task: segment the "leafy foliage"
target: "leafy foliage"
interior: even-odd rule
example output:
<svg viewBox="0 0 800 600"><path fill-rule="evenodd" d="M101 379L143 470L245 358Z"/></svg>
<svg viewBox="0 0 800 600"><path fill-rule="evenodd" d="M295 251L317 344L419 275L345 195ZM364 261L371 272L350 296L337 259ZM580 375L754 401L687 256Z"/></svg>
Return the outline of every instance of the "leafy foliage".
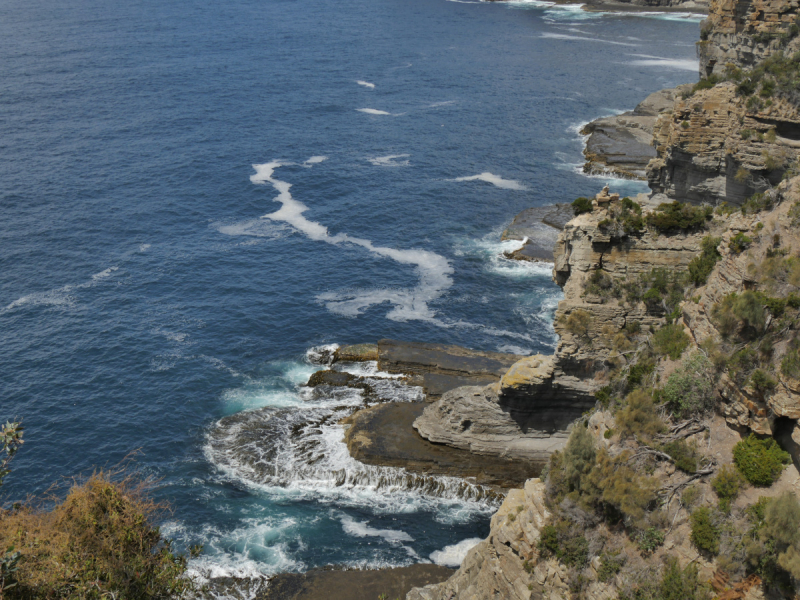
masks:
<svg viewBox="0 0 800 600"><path fill-rule="evenodd" d="M693 512L690 519L691 525L691 533L690 538L692 542L698 550L706 552L712 555L718 554L720 542L720 529L713 523L711 509L707 507L700 507Z"/></svg>
<svg viewBox="0 0 800 600"><path fill-rule="evenodd" d="M660 400L664 401L672 414L681 418L685 418L705 413L713 409L714 399L714 369L710 360L703 353L695 352L685 359L679 368L672 373L660 393Z"/></svg>
<svg viewBox="0 0 800 600"><path fill-rule="evenodd" d="M2 486L4 478L10 473L9 464L16 454L18 450L23 443L23 433L24 429L19 422L13 422L7 421L0 429L0 441L3 445L0 449L0 455L4 455L0 461L0 486Z"/></svg>
<svg viewBox="0 0 800 600"><path fill-rule="evenodd" d="M733 236L729 242L729 249L736 254L741 254L745 250L750 247L752 243L752 239L748 236L741 232L740 232Z"/></svg>
<svg viewBox="0 0 800 600"><path fill-rule="evenodd" d="M637 539L637 544L641 552L645 554L649 554L653 552L665 542L665 534L654 527L649 527L638 534Z"/></svg>
<svg viewBox="0 0 800 600"><path fill-rule="evenodd" d="M587 479L586 493L594 502L606 505L606 509L613 509L635 525L643 523L646 509L655 499L657 481L652 477L640 474L628 465L629 452L624 452L612 458L604 448L598 452L596 466L590 473Z"/></svg>
<svg viewBox="0 0 800 600"><path fill-rule="evenodd" d="M790 461L790 455L781 449L773 438L759 439L752 433L751 435L737 443L733 450L734 463L739 471L751 485L762 487L769 487L780 475L784 468Z"/></svg>
<svg viewBox="0 0 800 600"><path fill-rule="evenodd" d="M585 197L579 197L571 203L574 215L578 215L590 212L594 209L593 208L592 201Z"/></svg>
<svg viewBox="0 0 800 600"><path fill-rule="evenodd" d="M571 333L579 337L585 337L587 336L593 320L591 314L587 311L580 309L572 311L568 316L562 316L561 321L565 328Z"/></svg>
<svg viewBox="0 0 800 600"><path fill-rule="evenodd" d="M673 459L676 467L687 473L693 474L697 471L698 459L698 455L697 448L682 439L678 439L670 442L663 446L662 450Z"/></svg>
<svg viewBox="0 0 800 600"><path fill-rule="evenodd" d="M742 489L746 485L746 481L736 468L731 465L723 465L711 482L712 487L720 500L731 502L737 497Z"/></svg>
<svg viewBox="0 0 800 600"><path fill-rule="evenodd" d="M688 268L689 278L695 285L699 286L705 284L716 263L722 257L717 249L722 239L717 237L707 236L702 240L701 247L701 253L690 261Z"/></svg>
<svg viewBox="0 0 800 600"><path fill-rule="evenodd" d="M686 232L698 230L704 228L707 221L711 219L714 210L708 206L698 207L688 203L681 203L676 201L671 203L663 203L652 213L646 217L647 225L662 233L681 231Z"/></svg>
<svg viewBox="0 0 800 600"><path fill-rule="evenodd" d="M663 431L664 424L657 412L651 395L642 390L635 390L628 395L622 408L616 412L615 418L617 429L623 438L636 436L649 438Z"/></svg>
<svg viewBox="0 0 800 600"><path fill-rule="evenodd" d="M678 360L690 343L690 339L682 326L678 324L667 324L658 330L655 334L653 340L655 350L660 354L669 356L673 360Z"/></svg>
<svg viewBox="0 0 800 600"><path fill-rule="evenodd" d="M572 527L567 520L561 519L554 524L546 525L542 528L538 545L538 549L543 556L553 556L567 566L585 567L588 562L589 547L586 539L576 527Z"/></svg>

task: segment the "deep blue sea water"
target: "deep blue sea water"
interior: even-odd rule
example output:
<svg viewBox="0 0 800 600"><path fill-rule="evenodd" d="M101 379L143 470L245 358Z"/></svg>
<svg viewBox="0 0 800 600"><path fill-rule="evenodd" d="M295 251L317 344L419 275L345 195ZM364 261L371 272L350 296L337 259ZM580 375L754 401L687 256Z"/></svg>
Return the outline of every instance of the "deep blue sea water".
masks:
<svg viewBox="0 0 800 600"><path fill-rule="evenodd" d="M0 418L24 417L27 441L3 490L6 501L41 492L60 478L115 464L139 447L138 467L161 481L154 493L175 508L163 525L179 544L206 543L205 555L193 566L213 573L294 570L332 563L375 566L419 561L463 540L485 536L493 506L441 479L419 483L394 470L361 467L348 458L335 417L359 398L314 398L300 386L314 369L305 356L310 347L391 337L524 353L553 350L552 314L560 295L547 266L524 266L500 258L500 232L521 209L595 193L604 181L579 174L582 143L576 128L592 118L631 108L649 92L696 79L697 17L583 14L577 7L431 0L223 0L216 2L6 0L0 7L0 206ZM615 182L622 192L642 191L642 184Z"/></svg>

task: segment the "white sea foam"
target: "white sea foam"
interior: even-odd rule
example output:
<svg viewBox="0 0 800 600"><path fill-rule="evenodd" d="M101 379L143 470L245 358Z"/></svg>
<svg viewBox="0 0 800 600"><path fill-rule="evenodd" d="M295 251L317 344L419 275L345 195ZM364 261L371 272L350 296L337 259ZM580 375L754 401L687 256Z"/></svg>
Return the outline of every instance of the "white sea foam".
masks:
<svg viewBox="0 0 800 600"><path fill-rule="evenodd" d="M374 89L376 84L361 80L357 80L356 82L357 84L370 89Z"/></svg>
<svg viewBox="0 0 800 600"><path fill-rule="evenodd" d="M100 272L93 274L88 282L80 284L68 284L61 287L45 291L25 295L10 303L0 310L0 314L26 307L42 306L61 307L73 307L77 302L75 294L80 290L91 288L109 278L120 269L116 266L112 266Z"/></svg>
<svg viewBox="0 0 800 600"><path fill-rule="evenodd" d="M231 224L213 223L211 226L224 235L233 236L247 236L271 239L278 239L285 236L287 232L287 228L283 224L261 219L252 219Z"/></svg>
<svg viewBox="0 0 800 600"><path fill-rule="evenodd" d="M370 108L360 108L356 111L372 115L383 115L390 116L393 114L388 112L381 110Z"/></svg>
<svg viewBox="0 0 800 600"><path fill-rule="evenodd" d="M387 303L394 307L386 314L389 319L398 321L417 320L434 320L435 312L429 308L428 303L440 297L452 284L451 276L453 269L445 258L433 252L417 249L403 250L375 245L369 240L341 233L333 235L329 234L327 227L306 218L303 213L309 210L306 205L294 199L290 192L291 184L273 178L274 170L282 166L282 162L275 161L268 163L252 165L256 172L251 178L251 182L258 184L270 183L280 194L273 200L282 204L278 211L262 216L263 219L285 222L315 241L321 241L334 245L345 243L361 247L375 255L415 267L420 282L415 288L401 289L360 290L343 292L331 292L318 295L317 300L323 303L332 312L346 316L356 316L370 306Z"/></svg>
<svg viewBox="0 0 800 600"><path fill-rule="evenodd" d="M403 531L388 529L377 529L369 526L368 521L355 521L352 517L345 515L341 519L343 530L349 535L356 537L379 537L392 544L399 545L403 542L412 542L415 540L410 535Z"/></svg>
<svg viewBox="0 0 800 600"><path fill-rule="evenodd" d="M144 244L141 244L139 247L139 252L144 252L148 250L151 246L151 244L146 244L148 243Z"/></svg>
<svg viewBox="0 0 800 600"><path fill-rule="evenodd" d="M511 344L506 344L497 347L498 352L514 354L521 355L530 355L533 351L529 348L525 348Z"/></svg>
<svg viewBox="0 0 800 600"><path fill-rule="evenodd" d="M397 155L390 155L371 158L367 158L368 162L375 166L396 167L409 166L410 162L407 160L398 160L409 157L411 154L399 154Z"/></svg>
<svg viewBox="0 0 800 600"><path fill-rule="evenodd" d="M540 34L540 38L550 39L565 40L589 42L609 44L627 46L636 46L636 44L615 41L606 39L571 35L547 32Z"/></svg>
<svg viewBox="0 0 800 600"><path fill-rule="evenodd" d="M497 187L505 189L518 190L527 190L528 188L519 182L514 180L508 180L488 172L484 172L477 175L461 177L449 180L451 181L460 182L481 181L493 184Z"/></svg>
<svg viewBox="0 0 800 600"><path fill-rule="evenodd" d="M646 55L636 54L632 54L631 56L641 57L637 60L634 60L627 64L638 66L654 66L667 69L680 70L685 70L695 72L699 72L699 64L698 60L690 59L670 59Z"/></svg>
<svg viewBox="0 0 800 600"><path fill-rule="evenodd" d="M318 164L328 160L328 156L311 156L308 160L304 161L303 166L310 167L316 164Z"/></svg>
<svg viewBox="0 0 800 600"><path fill-rule="evenodd" d="M450 567L459 567L469 551L483 540L479 538L470 538L453 545L446 546L441 550L434 551L430 556L431 560L438 565Z"/></svg>

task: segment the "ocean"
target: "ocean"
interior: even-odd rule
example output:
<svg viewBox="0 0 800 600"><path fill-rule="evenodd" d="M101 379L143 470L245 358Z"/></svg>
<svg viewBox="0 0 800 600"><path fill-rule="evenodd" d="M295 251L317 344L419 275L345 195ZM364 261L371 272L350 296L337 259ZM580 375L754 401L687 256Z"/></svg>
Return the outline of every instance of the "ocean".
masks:
<svg viewBox="0 0 800 600"><path fill-rule="evenodd" d="M499 242L502 231L520 210L593 194L605 183L628 195L647 189L643 184L581 175L583 122L630 109L650 92L697 79L698 15L584 13L577 5L453 0L311 0L133 1L128 2L9 0L0 6L0 151L0 347L1 419L23 418L27 438L2 491L4 503L41 493L70 477L117 465L136 450L135 469L157 481L153 494L173 506L161 525L180 549L201 542L206 549L190 566L202 576L268 574L330 564L378 567L425 561L456 565L476 539L486 536L495 503L479 486L356 463L347 453L337 421L362 401L356 390L324 395L302 386L318 367L311 359L321 346L396 338L524 354L554 351L553 314L561 295L548 264L522 264L501 257L515 242ZM371 364L342 367L372 377L384 398L405 401L419 399L419 390L402 386Z"/></svg>

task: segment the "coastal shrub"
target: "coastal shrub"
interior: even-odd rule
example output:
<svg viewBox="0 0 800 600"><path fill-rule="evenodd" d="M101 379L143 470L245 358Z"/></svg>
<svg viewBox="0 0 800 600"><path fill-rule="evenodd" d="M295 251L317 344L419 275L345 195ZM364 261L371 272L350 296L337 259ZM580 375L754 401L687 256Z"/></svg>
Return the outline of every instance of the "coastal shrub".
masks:
<svg viewBox="0 0 800 600"><path fill-rule="evenodd" d="M75 485L64 500L48 511L23 508L3 514L0 520L0 547L16 546L23 556L14 575L14 586L6 595L8 599L110 598L139 599L180 597L193 589L193 581L186 577L187 557L174 551L170 543L152 523L164 507L148 499L145 494L146 487L129 479L114 482L107 473L97 473L80 485ZM193 548L192 554L199 552L199 548Z"/></svg>
<svg viewBox="0 0 800 600"><path fill-rule="evenodd" d="M700 582L698 567L693 563L689 564L682 570L677 560L673 558L667 561L662 578L659 591L658 600L708 600L712 597L708 586Z"/></svg>
<svg viewBox="0 0 800 600"><path fill-rule="evenodd" d="M658 482L655 478L639 473L628 465L630 451L625 451L614 457L610 456L604 447L598 451L596 465L587 478L585 497L606 508L606 515L611 516L616 513L634 527L639 528L644 524L646 509L655 501Z"/></svg>
<svg viewBox="0 0 800 600"><path fill-rule="evenodd" d="M742 214L747 215L755 214L764 210L768 210L774 208L774 196L769 192L763 192L755 194L750 197L742 204L741 209Z"/></svg>
<svg viewBox="0 0 800 600"><path fill-rule="evenodd" d="M746 484L745 479L733 465L723 465L720 469L715 477L711 480L711 485L720 500L723 501L732 502L739 494Z"/></svg>
<svg viewBox="0 0 800 600"><path fill-rule="evenodd" d="M657 411L651 395L643 390L635 390L626 397L624 406L615 413L616 429L622 437L640 437L649 438L663 431L664 424Z"/></svg>
<svg viewBox="0 0 800 600"><path fill-rule="evenodd" d="M668 356L673 360L677 360L689 345L690 339L681 325L677 324L667 324L659 329L655 334L653 340L654 348L659 354Z"/></svg>
<svg viewBox="0 0 800 600"><path fill-rule="evenodd" d="M796 379L800 379L800 349L790 347L790 348L781 361L781 372L784 376Z"/></svg>
<svg viewBox="0 0 800 600"><path fill-rule="evenodd" d="M628 235L641 231L645 226L645 222L642 216L642 206L628 197L623 197L619 203L613 203L609 206L607 211L608 217L598 223L598 227L611 237L618 238L622 238Z"/></svg>
<svg viewBox="0 0 800 600"><path fill-rule="evenodd" d="M607 298L614 295L614 281L610 276L601 269L592 270L592 274L587 278L584 288L586 293L598 296L603 298Z"/></svg>
<svg viewBox="0 0 800 600"><path fill-rule="evenodd" d="M705 284L716 263L722 257L717 249L722 239L718 237L706 236L701 243L701 253L694 258L690 262L688 266L689 278L691 282L698 286Z"/></svg>
<svg viewBox="0 0 800 600"><path fill-rule="evenodd" d="M614 578L620 571L625 563L625 555L618 552L603 552L600 556L600 567L597 572L598 579L602 582L607 582Z"/></svg>
<svg viewBox="0 0 800 600"><path fill-rule="evenodd" d="M639 550L645 555L653 553L658 547L662 546L665 540L665 536L663 532L654 527L650 527L638 533L636 540Z"/></svg>
<svg viewBox="0 0 800 600"><path fill-rule="evenodd" d="M714 404L714 367L711 361L702 352L695 352L683 361L680 367L671 374L660 393L660 400L664 402L672 414L680 418L685 418L706 413L712 409Z"/></svg>
<svg viewBox="0 0 800 600"><path fill-rule="evenodd" d="M678 439L665 444L661 449L672 458L676 467L677 468L687 473L692 474L696 472L699 458L697 448L682 439Z"/></svg>
<svg viewBox="0 0 800 600"><path fill-rule="evenodd" d="M630 367L626 380L629 388L633 388L642 385L644 378L654 371L655 366L655 362L646 358L643 358L636 364Z"/></svg>
<svg viewBox="0 0 800 600"><path fill-rule="evenodd" d="M571 203L574 215L578 215L590 212L594 209L593 208L592 201L588 198L584 197L579 197Z"/></svg>
<svg viewBox="0 0 800 600"><path fill-rule="evenodd" d="M790 574L794 579L800 579L800 503L794 493L787 491L768 503L764 512L764 519L763 536L775 544L778 565Z"/></svg>
<svg viewBox="0 0 800 600"><path fill-rule="evenodd" d="M712 319L722 335L726 338L738 333L746 337L753 337L762 333L766 324L765 299L763 294L750 290L746 290L740 294L732 293L724 297L720 302L716 303L712 310Z"/></svg>
<svg viewBox="0 0 800 600"><path fill-rule="evenodd" d="M596 452L593 437L586 427L578 425L573 427L563 454L564 476L566 487L569 492L575 491L580 492L582 482L591 470L595 464Z"/></svg>
<svg viewBox="0 0 800 600"><path fill-rule="evenodd" d="M660 233L679 232L687 232L702 229L711 218L714 210L709 206L696 206L675 201L671 203L663 203L653 212L648 215L646 219L647 225L651 227Z"/></svg>
<svg viewBox="0 0 800 600"><path fill-rule="evenodd" d="M777 380L762 369L755 369L750 377L750 382L753 388L759 393L763 395L773 391L777 384Z"/></svg>
<svg viewBox="0 0 800 600"><path fill-rule="evenodd" d="M553 556L566 566L571 567L584 568L588 562L589 554L589 545L587 539L583 536L579 527L575 526L565 519L560 519L553 524L546 525L542 528L537 546L543 557Z"/></svg>
<svg viewBox="0 0 800 600"><path fill-rule="evenodd" d="M594 395L596 399L601 405L605 410L609 405L612 398L612 390L610 386L605 386L597 390Z"/></svg>
<svg viewBox="0 0 800 600"><path fill-rule="evenodd" d="M585 337L587 336L593 320L590 312L580 309L572 311L568 316L562 316L561 320L565 328L571 333L579 337Z"/></svg>
<svg viewBox="0 0 800 600"><path fill-rule="evenodd" d="M741 254L745 250L751 246L753 240L742 232L740 232L733 236L729 242L729 247L731 251L735 254Z"/></svg>
<svg viewBox="0 0 800 600"><path fill-rule="evenodd" d="M758 357L756 351L747 346L738 350L728 359L727 366L728 373L732 380L739 385L745 385L751 374L758 364Z"/></svg>
<svg viewBox="0 0 800 600"><path fill-rule="evenodd" d="M720 537L721 533L719 528L713 521L711 509L707 507L701 507L693 511L690 518L691 528L690 539L694 546L700 551L713 555L719 554Z"/></svg>
<svg viewBox="0 0 800 600"><path fill-rule="evenodd" d="M669 314L675 312L684 297L684 275L679 272L661 268L653 268L650 272L641 274L639 278L621 284L621 288L625 294L625 298L629 303L634 304L640 301L644 301L649 311L658 312L665 311Z"/></svg>
<svg viewBox="0 0 800 600"><path fill-rule="evenodd" d="M753 434L734 445L733 453L734 463L739 471L750 484L759 487L769 487L780 475L785 467L790 461L790 455L780 448L776 441L772 438L759 439Z"/></svg>

